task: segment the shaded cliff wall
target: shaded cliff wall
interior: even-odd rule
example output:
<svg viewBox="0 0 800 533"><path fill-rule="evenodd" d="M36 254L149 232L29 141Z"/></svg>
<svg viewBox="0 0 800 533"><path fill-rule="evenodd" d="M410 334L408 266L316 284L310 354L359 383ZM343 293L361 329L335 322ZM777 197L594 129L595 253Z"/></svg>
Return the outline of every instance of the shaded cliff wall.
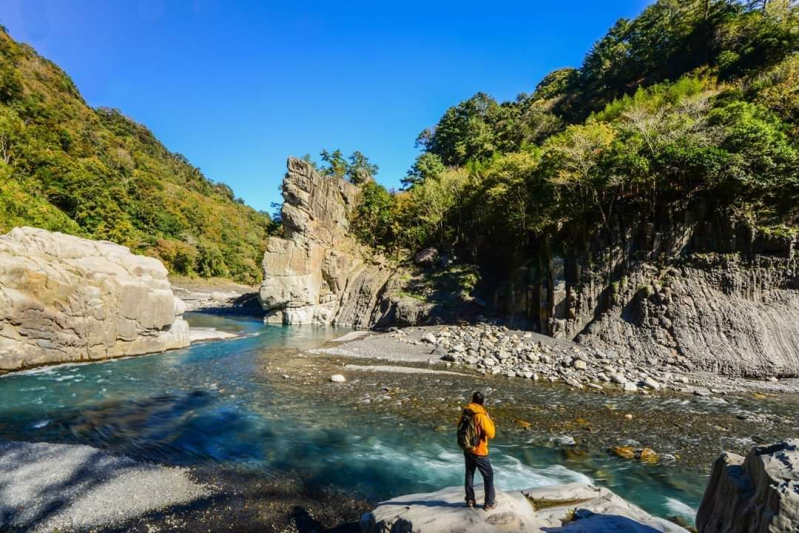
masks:
<svg viewBox="0 0 800 533"><path fill-rule="evenodd" d="M540 243L539 254L516 270L506 284L495 293L494 311L555 337L571 339L642 362L666 361L693 369L749 377L798 375L798 282L795 238L763 235L750 226L719 215L702 204L678 213L662 213L655 224L620 219L610 233L599 228L579 232L566 230Z"/></svg>

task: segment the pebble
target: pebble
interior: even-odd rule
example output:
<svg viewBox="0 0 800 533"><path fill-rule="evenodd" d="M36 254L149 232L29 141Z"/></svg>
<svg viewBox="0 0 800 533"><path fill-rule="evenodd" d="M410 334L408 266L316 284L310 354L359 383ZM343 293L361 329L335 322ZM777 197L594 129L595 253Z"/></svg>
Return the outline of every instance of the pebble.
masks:
<svg viewBox="0 0 800 533"><path fill-rule="evenodd" d="M336 383L342 383L346 382L346 378L343 375L339 374L335 374L330 376L330 381Z"/></svg>
<svg viewBox="0 0 800 533"><path fill-rule="evenodd" d="M426 343L434 345L437 344L437 338L432 333L428 332L422 336L421 340Z"/></svg>

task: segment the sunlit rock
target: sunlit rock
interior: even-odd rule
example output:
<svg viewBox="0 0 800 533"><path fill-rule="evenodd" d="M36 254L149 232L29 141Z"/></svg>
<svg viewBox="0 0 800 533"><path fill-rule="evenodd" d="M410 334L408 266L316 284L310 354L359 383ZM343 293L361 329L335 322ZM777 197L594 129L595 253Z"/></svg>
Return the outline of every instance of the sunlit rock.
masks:
<svg viewBox="0 0 800 533"><path fill-rule="evenodd" d="M189 346L189 325L181 318L185 307L172 293L166 270L159 260L133 254L127 248L108 242L95 241L29 227L15 229L0 238L0 373L47 364L94 360L162 351Z"/></svg>
<svg viewBox="0 0 800 533"><path fill-rule="evenodd" d="M787 533L798 531L798 491L798 439L792 439L770 446L754 447L745 458L731 453L724 453L714 464L709 483L697 515L697 524L699 532L756 533Z"/></svg>
<svg viewBox="0 0 800 533"><path fill-rule="evenodd" d="M497 491L497 508L490 511L465 507L463 487L452 487L431 493L406 495L380 503L373 511L362 516L360 526L362 533L391 533L400 531L434 533L448 533L457 531L465 533L481 533L504 532L537 533L561 531L570 532L603 532L616 531L678 533L688 533L683 527L651 515L606 489L579 483L534 488L520 491ZM475 488L479 505L483 499L482 490Z"/></svg>

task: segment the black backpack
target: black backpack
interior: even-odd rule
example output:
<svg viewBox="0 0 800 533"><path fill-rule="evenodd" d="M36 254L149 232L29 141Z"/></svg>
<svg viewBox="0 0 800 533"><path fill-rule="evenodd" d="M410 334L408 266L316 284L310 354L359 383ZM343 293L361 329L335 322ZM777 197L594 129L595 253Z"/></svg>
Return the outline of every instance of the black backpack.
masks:
<svg viewBox="0 0 800 533"><path fill-rule="evenodd" d="M457 441L460 448L465 451L470 452L479 444L480 440L476 417L476 413L469 409L464 409L457 431Z"/></svg>

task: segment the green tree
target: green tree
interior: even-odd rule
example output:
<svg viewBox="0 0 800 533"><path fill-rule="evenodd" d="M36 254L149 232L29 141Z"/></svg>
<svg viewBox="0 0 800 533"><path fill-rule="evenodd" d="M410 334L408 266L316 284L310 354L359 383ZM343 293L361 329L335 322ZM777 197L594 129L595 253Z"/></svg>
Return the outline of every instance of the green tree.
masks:
<svg viewBox="0 0 800 533"><path fill-rule="evenodd" d="M363 183L361 190L361 196L358 205L351 218L351 230L365 244L377 247L390 244L392 225L392 218L393 198L385 188L372 180Z"/></svg>
<svg viewBox="0 0 800 533"><path fill-rule="evenodd" d="M350 182L354 184L359 185L371 180L378 174L378 166L370 162L368 157L363 154L359 151L354 151L349 158L346 174Z"/></svg>
<svg viewBox="0 0 800 533"><path fill-rule="evenodd" d="M545 146L545 156L548 163L548 170L552 173L549 178L552 183L566 190L570 198L568 208L573 208L579 212L585 210L587 206L593 206L599 214L605 227L610 228L611 213L615 202L619 195L620 179L603 171L604 160L609 154L615 135L614 129L605 123L592 122L585 125L570 126L562 133L548 140Z"/></svg>
<svg viewBox="0 0 800 533"><path fill-rule="evenodd" d="M401 181L404 188L409 189L424 182L426 179L434 179L445 171L445 167L438 155L428 152L426 152L419 155L416 159L414 164Z"/></svg>
<svg viewBox="0 0 800 533"><path fill-rule="evenodd" d="M323 175L342 179L346 176L348 169L348 163L340 150L336 149L331 153L324 149L320 154L321 159L325 166L320 167Z"/></svg>

